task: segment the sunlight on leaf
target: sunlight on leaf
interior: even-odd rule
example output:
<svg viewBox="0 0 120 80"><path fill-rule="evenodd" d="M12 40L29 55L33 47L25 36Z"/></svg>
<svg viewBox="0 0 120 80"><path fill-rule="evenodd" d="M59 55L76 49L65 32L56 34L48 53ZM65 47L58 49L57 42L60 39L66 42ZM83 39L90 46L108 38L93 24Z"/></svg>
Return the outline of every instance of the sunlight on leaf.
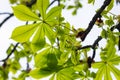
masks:
<svg viewBox="0 0 120 80"><path fill-rule="evenodd" d="M36 33L33 38L31 43L31 47L33 50L35 52L43 48L44 47L46 42L45 41L45 35L44 26L41 26L44 24L41 23L38 28Z"/></svg>
<svg viewBox="0 0 120 80"><path fill-rule="evenodd" d="M37 0L37 6L43 19L43 21L46 15L46 11L49 5L49 0Z"/></svg>
<svg viewBox="0 0 120 80"><path fill-rule="evenodd" d="M23 5L19 5L14 7L13 8L14 14L18 19L26 21L39 21L40 19L37 15L33 13L30 9Z"/></svg>
<svg viewBox="0 0 120 80"><path fill-rule="evenodd" d="M47 68L43 68L39 69L39 68L33 70L28 74L34 78L38 79L46 77L53 73L54 72L49 69L49 68L45 67Z"/></svg>
<svg viewBox="0 0 120 80"><path fill-rule="evenodd" d="M11 37L13 39L16 41L20 42L24 42L29 41L30 37L31 37L38 26L40 24L30 24L32 25L27 25L16 27L13 31Z"/></svg>

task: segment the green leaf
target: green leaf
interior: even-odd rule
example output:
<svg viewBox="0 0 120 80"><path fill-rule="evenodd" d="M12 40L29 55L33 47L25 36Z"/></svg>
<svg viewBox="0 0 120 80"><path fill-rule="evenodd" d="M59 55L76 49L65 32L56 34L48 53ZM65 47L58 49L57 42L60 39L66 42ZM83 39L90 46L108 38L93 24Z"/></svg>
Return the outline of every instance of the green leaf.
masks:
<svg viewBox="0 0 120 80"><path fill-rule="evenodd" d="M17 71L17 69L18 71L21 67L18 61L16 60L15 60L10 64L9 69L14 75L16 73Z"/></svg>
<svg viewBox="0 0 120 80"><path fill-rule="evenodd" d="M71 60L74 65L78 64L77 63L77 57L75 53L75 52L72 51L71 54Z"/></svg>
<svg viewBox="0 0 120 80"><path fill-rule="evenodd" d="M46 17L45 20L47 22L52 20L59 16L60 16L61 12L63 6L57 6L55 7L54 7L48 12Z"/></svg>
<svg viewBox="0 0 120 80"><path fill-rule="evenodd" d="M108 36L108 34L106 30L104 28L101 33L101 35L103 38L107 38Z"/></svg>
<svg viewBox="0 0 120 80"><path fill-rule="evenodd" d="M111 0L111 3L107 6L107 10L108 12L113 8L114 4L114 0Z"/></svg>
<svg viewBox="0 0 120 80"><path fill-rule="evenodd" d="M105 24L109 26L110 28L113 24L114 25L113 17L111 15L105 22Z"/></svg>
<svg viewBox="0 0 120 80"><path fill-rule="evenodd" d="M14 14L18 19L26 21L39 21L40 19L37 15L33 13L30 9L23 5L20 5L13 7L13 10Z"/></svg>
<svg viewBox="0 0 120 80"><path fill-rule="evenodd" d="M65 25L64 29L65 33L69 34L70 30L70 23L67 22Z"/></svg>
<svg viewBox="0 0 120 80"><path fill-rule="evenodd" d="M74 70L76 71L80 71L79 72L83 70L84 69L84 65L81 64L79 65L74 66Z"/></svg>
<svg viewBox="0 0 120 80"><path fill-rule="evenodd" d="M67 68L60 70L56 75L56 80L75 80L78 76L72 68Z"/></svg>
<svg viewBox="0 0 120 80"><path fill-rule="evenodd" d="M43 21L46 15L46 11L49 5L49 0L37 0L37 6L43 19Z"/></svg>
<svg viewBox="0 0 120 80"><path fill-rule="evenodd" d="M28 25L20 26L15 28L12 33L11 38L18 42L24 42L29 41L30 37L32 36L39 24L30 24L32 25Z"/></svg>
<svg viewBox="0 0 120 80"><path fill-rule="evenodd" d="M97 63L93 63L92 66L94 68L100 68L105 65L104 64L103 62L95 62Z"/></svg>
<svg viewBox="0 0 120 80"><path fill-rule="evenodd" d="M109 40L108 44L109 43L107 46L108 46L107 50L108 48L107 52L107 56L109 60L110 59L114 57L116 51L114 43L112 40Z"/></svg>
<svg viewBox="0 0 120 80"><path fill-rule="evenodd" d="M45 33L44 26L43 25L45 24L41 23L38 28L37 31L32 40L31 45L32 50L35 52L43 48L44 47L46 42L45 41Z"/></svg>
<svg viewBox="0 0 120 80"><path fill-rule="evenodd" d="M102 80L105 70L105 65L104 65L98 70L95 80Z"/></svg>
<svg viewBox="0 0 120 80"><path fill-rule="evenodd" d="M120 62L120 56L116 56L109 60L109 62L111 62L113 64L118 65Z"/></svg>
<svg viewBox="0 0 120 80"><path fill-rule="evenodd" d="M112 78L110 72L110 67L108 66L106 66L104 73L104 80L112 80Z"/></svg>
<svg viewBox="0 0 120 80"><path fill-rule="evenodd" d="M51 28L51 27L46 24L44 24L45 35L47 36L51 43L52 45L55 41L55 33Z"/></svg>
<svg viewBox="0 0 120 80"><path fill-rule="evenodd" d="M10 54L12 50L14 47L13 43L12 45L11 43L10 45L6 52L8 54Z"/></svg>
<svg viewBox="0 0 120 80"><path fill-rule="evenodd" d="M49 54L48 52L47 59L47 63L48 67L52 68L52 69L56 67L58 62L55 54L52 50Z"/></svg>
<svg viewBox="0 0 120 80"><path fill-rule="evenodd" d="M42 67L47 66L47 55L50 49L51 48L46 48L46 49L39 53L35 56L35 61L34 59L35 63L35 66L38 67Z"/></svg>
<svg viewBox="0 0 120 80"><path fill-rule="evenodd" d="M53 74L50 78L49 80L55 80L55 74Z"/></svg>
<svg viewBox="0 0 120 80"><path fill-rule="evenodd" d="M66 8L69 9L75 8L75 6L74 5L70 5Z"/></svg>
<svg viewBox="0 0 120 80"><path fill-rule="evenodd" d="M38 67L42 67L47 66L52 69L55 69L56 68L58 63L56 53L54 49L55 48L48 47L48 48L44 50L35 56L35 66ZM39 63L38 64L38 62L39 62Z"/></svg>
<svg viewBox="0 0 120 80"><path fill-rule="evenodd" d="M46 77L53 73L53 71L46 67L44 68L39 69L39 68L33 70L29 73L30 77L31 75L32 77L37 79Z"/></svg>
<svg viewBox="0 0 120 80"><path fill-rule="evenodd" d="M68 59L69 53L68 52L64 52L63 54L62 52L59 60L59 64L61 65L65 63Z"/></svg>
<svg viewBox="0 0 120 80"><path fill-rule="evenodd" d="M109 64L110 68L110 69L116 78L118 80L120 79L120 70L119 70L115 67L114 66Z"/></svg>
<svg viewBox="0 0 120 80"><path fill-rule="evenodd" d="M88 0L88 4L89 4L93 3L94 5L95 0Z"/></svg>

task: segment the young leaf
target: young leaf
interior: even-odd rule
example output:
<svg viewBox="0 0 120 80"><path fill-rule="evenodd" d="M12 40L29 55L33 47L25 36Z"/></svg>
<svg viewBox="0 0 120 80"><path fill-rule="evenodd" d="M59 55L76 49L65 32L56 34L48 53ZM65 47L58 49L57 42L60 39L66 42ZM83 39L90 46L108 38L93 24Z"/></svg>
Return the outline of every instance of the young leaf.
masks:
<svg viewBox="0 0 120 80"><path fill-rule="evenodd" d="M38 67L42 67L46 66L47 62L47 54L50 48L48 48L43 51L39 53L35 56L35 61L34 59L35 63L35 66Z"/></svg>
<svg viewBox="0 0 120 80"><path fill-rule="evenodd" d="M41 22L41 25L39 25L38 29L34 37L33 38L32 42L31 43L31 47L33 50L35 52L41 49L45 46L45 33L43 24Z"/></svg>
<svg viewBox="0 0 120 80"><path fill-rule="evenodd" d="M55 80L55 74L53 74L50 78L49 80Z"/></svg>
<svg viewBox="0 0 120 80"><path fill-rule="evenodd" d="M105 67L105 65L103 66L98 70L95 80L102 80L105 70L106 65Z"/></svg>
<svg viewBox="0 0 120 80"><path fill-rule="evenodd" d="M50 20L52 20L59 16L60 16L62 8L62 6L56 6L58 7L53 7L47 14L46 18L44 19L48 22Z"/></svg>
<svg viewBox="0 0 120 80"><path fill-rule="evenodd" d="M49 5L49 0L37 0L37 6L43 19L44 20L46 13L46 11Z"/></svg>
<svg viewBox="0 0 120 80"><path fill-rule="evenodd" d="M112 40L110 40L108 41L107 50L107 55L108 59L112 59L114 56L116 51L114 43Z"/></svg>
<svg viewBox="0 0 120 80"><path fill-rule="evenodd" d="M71 60L74 65L78 64L77 63L77 57L75 53L75 52L72 51L71 54Z"/></svg>
<svg viewBox="0 0 120 80"><path fill-rule="evenodd" d="M108 5L107 10L108 12L113 8L114 4L114 0L111 0L111 3Z"/></svg>
<svg viewBox="0 0 120 80"><path fill-rule="evenodd" d="M13 7L13 10L14 14L18 19L26 21L39 21L40 19L37 15L33 13L30 9L23 5L20 5Z"/></svg>
<svg viewBox="0 0 120 80"><path fill-rule="evenodd" d="M95 0L88 0L88 4L92 4L90 3L94 4L95 2Z"/></svg>
<svg viewBox="0 0 120 80"><path fill-rule="evenodd" d="M18 42L24 42L28 41L35 31L39 24L30 24L32 25L28 25L20 26L15 28L12 33L11 38Z"/></svg>
<svg viewBox="0 0 120 80"><path fill-rule="evenodd" d="M112 80L112 78L110 72L110 67L108 66L106 66L104 76L104 80Z"/></svg>
<svg viewBox="0 0 120 80"><path fill-rule="evenodd" d="M72 68L66 68L61 70L57 73L56 77L56 80L75 80L78 76Z"/></svg>
<svg viewBox="0 0 120 80"><path fill-rule="evenodd" d="M48 67L54 69L57 65L58 62L56 56L54 52L53 54L53 50L50 54L50 51L47 55L47 63Z"/></svg>
<svg viewBox="0 0 120 80"><path fill-rule="evenodd" d="M47 36L51 43L52 45L55 41L55 33L51 28L51 27L45 24L44 25L45 35Z"/></svg>
<svg viewBox="0 0 120 80"><path fill-rule="evenodd" d="M112 64L118 65L120 62L120 56L117 56L113 57L113 58L109 60Z"/></svg>
<svg viewBox="0 0 120 80"><path fill-rule="evenodd" d="M116 78L118 80L120 79L120 70L119 70L115 67L113 65L109 64L110 68L110 69Z"/></svg>
<svg viewBox="0 0 120 80"><path fill-rule="evenodd" d="M47 67L46 67L44 68L39 69L39 68L33 70L29 73L30 77L31 75L32 77L37 79L46 77L53 73L54 72Z"/></svg>

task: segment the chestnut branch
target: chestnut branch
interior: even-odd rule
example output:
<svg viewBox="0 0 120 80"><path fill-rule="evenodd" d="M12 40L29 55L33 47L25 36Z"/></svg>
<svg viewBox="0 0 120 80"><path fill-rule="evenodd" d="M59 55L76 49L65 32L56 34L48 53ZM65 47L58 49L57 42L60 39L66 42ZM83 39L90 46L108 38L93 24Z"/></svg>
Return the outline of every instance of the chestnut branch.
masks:
<svg viewBox="0 0 120 80"><path fill-rule="evenodd" d="M106 7L110 4L111 0L105 0L103 5L101 7L96 13L90 22L87 29L84 31L84 34L83 32L81 37L80 35L81 40L84 41L86 37L93 27L97 19L98 18L102 15L101 14Z"/></svg>

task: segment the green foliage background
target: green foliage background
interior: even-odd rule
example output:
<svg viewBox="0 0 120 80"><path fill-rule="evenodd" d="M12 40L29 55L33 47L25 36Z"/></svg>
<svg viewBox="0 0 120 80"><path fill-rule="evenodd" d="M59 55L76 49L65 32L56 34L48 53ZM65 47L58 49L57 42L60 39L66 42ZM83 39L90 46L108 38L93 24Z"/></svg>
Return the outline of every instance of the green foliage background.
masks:
<svg viewBox="0 0 120 80"><path fill-rule="evenodd" d="M113 76L118 80L120 79L120 70L117 66L119 65L120 61L120 57L117 53L118 46L119 42L119 38L120 34L118 29L118 31L114 31L114 30L119 23L119 16L111 14L110 12L111 10L114 6L115 1L111 0L110 4L107 6L101 14L103 21L98 23L96 20L95 24L102 30L99 36L101 40L102 39L106 39L106 46L104 47L99 47L99 44L98 46L100 40L96 40L94 44L90 45L82 46L82 40L78 40L77 37L81 38L85 32L85 29L82 28L76 29L68 22L66 21L62 15L62 10L66 8L67 7L68 10L71 9L73 10L72 15L76 15L79 8L82 8L81 0L75 0L73 5L66 6L64 3L67 1L65 0L53 0L53 4L55 2L54 1L58 2L58 5L54 5L53 6L52 1L46 0L37 0L32 4L31 4L33 0L10 0L10 3L15 6L12 6L12 7L14 15L18 20L24 21L27 23L25 25L21 25L15 28L12 33L10 38L17 42L18 42L16 46L12 44L9 47L7 51L6 51L8 55L14 54L14 58L7 58L1 62L5 62L0 67L0 79L3 80L7 80L9 77L9 73L11 72L16 75L19 70L20 74L16 77L12 76L13 80L24 80L28 77L31 77L35 79L39 79L50 76L49 80L77 80L75 79L82 80L113 80ZM27 66L26 70L21 70L21 65L23 65L19 62L21 58L26 58L27 62ZM95 56L97 50L100 50L100 54L99 56L101 60L100 61L96 61L93 56ZM95 0L88 0L88 4L90 4L94 6ZM29 63L31 62L34 61L34 67L30 69ZM92 56L88 56L88 52L93 49L93 54ZM91 68L93 69L97 69L97 71L96 72L91 70ZM97 12L100 9L96 9L96 14ZM98 16L98 20L102 18ZM108 26L106 27L103 26Z"/></svg>

